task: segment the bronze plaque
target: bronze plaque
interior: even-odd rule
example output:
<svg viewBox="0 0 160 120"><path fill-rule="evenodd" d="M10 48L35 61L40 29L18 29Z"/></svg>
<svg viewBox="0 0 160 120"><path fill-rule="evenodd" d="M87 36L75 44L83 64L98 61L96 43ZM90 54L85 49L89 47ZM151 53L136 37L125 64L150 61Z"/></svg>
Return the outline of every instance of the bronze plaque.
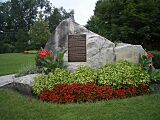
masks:
<svg viewBox="0 0 160 120"><path fill-rule="evenodd" d="M79 35L68 35L68 62L86 62L86 34L81 34Z"/></svg>

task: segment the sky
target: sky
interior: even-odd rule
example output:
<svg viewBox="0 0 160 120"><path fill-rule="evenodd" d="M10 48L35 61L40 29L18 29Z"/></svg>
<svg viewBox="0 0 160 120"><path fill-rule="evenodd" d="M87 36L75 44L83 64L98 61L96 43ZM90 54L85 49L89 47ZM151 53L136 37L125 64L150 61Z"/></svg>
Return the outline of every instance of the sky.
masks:
<svg viewBox="0 0 160 120"><path fill-rule="evenodd" d="M95 5L98 0L50 0L50 1L53 5L54 6L58 8L62 7L61 6L65 9L67 10L71 9L74 9L74 17L75 21L81 25L85 25L86 23L94 13Z"/></svg>
<svg viewBox="0 0 160 120"><path fill-rule="evenodd" d="M68 11L69 9L73 9L74 11L74 17L75 21L81 25L85 25L90 18L94 13L95 5L98 0L49 0L52 4L54 6L57 8L63 7L64 9ZM3 2L7 0L1 0L0 0L1 2L4 1Z"/></svg>

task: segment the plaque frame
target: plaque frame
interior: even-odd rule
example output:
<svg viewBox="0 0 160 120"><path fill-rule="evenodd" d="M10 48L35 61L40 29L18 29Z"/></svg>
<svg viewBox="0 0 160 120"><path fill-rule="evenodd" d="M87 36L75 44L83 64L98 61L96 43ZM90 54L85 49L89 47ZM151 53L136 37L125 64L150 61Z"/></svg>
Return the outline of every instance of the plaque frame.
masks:
<svg viewBox="0 0 160 120"><path fill-rule="evenodd" d="M86 34L70 34L72 35L68 35L68 62L85 62L87 61L87 57L86 52L87 54L86 47Z"/></svg>

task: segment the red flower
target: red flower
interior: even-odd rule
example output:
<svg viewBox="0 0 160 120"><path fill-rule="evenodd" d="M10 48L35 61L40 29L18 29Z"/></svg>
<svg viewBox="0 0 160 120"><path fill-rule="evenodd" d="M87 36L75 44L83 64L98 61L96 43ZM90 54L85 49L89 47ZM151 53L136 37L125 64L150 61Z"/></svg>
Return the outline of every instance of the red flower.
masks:
<svg viewBox="0 0 160 120"><path fill-rule="evenodd" d="M153 58L153 54L149 53L148 52L147 57L148 59L152 59Z"/></svg>
<svg viewBox="0 0 160 120"><path fill-rule="evenodd" d="M99 86L93 83L87 84L86 85L75 83L76 84L66 85L62 85L64 84L58 85L54 88L55 89L44 91L42 91L39 97L41 100L46 101L50 101L64 104L65 103L82 102L88 102L100 100L108 100L115 99L119 98L120 99L129 97L138 95L142 95L149 92L147 91L149 90L147 85L139 84L138 87L137 87L133 85L129 85L125 84L123 88L118 89L114 88L115 89L110 89L110 86Z"/></svg>
<svg viewBox="0 0 160 120"><path fill-rule="evenodd" d="M45 58L49 56L50 56L50 52L48 50L42 49L40 53L39 52L39 56L42 58Z"/></svg>

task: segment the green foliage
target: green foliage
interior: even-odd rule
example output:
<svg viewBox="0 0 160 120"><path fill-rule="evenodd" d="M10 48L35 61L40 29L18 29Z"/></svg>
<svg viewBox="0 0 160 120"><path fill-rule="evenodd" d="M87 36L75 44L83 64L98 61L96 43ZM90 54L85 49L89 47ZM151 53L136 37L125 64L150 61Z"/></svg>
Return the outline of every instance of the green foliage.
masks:
<svg viewBox="0 0 160 120"><path fill-rule="evenodd" d="M140 1L134 0L99 0L96 5L94 12L94 16L92 16L90 20L87 23L86 27L94 32L95 32L111 40L112 41L121 41L126 43L139 44L143 45L146 48L151 49L160 49L158 45L156 44L159 44L160 34L160 20L159 22L160 16L159 17L160 11L160 1L156 0L138 0ZM154 48L154 46L158 47Z"/></svg>
<svg viewBox="0 0 160 120"><path fill-rule="evenodd" d="M153 61L154 55L151 53L146 54L148 55L143 55L141 59L140 60L140 66L150 75L150 79L151 81L155 81L159 80L159 71L155 69L154 64L153 66Z"/></svg>
<svg viewBox="0 0 160 120"><path fill-rule="evenodd" d="M41 94L39 93L43 90L49 90L54 88L56 86L54 85L63 84L79 83L83 84L95 82L101 85L109 85L115 88L116 87L122 87L119 85L124 84L131 84L136 86L139 84L148 84L150 81L149 76L140 66L130 63L126 61L117 62L119 63L104 66L98 70L98 71L92 68L85 66L80 66L75 72L71 73L69 71L61 69L55 69L57 70L53 73L49 73L48 75L43 75L37 78L36 78L33 89L36 94Z"/></svg>
<svg viewBox="0 0 160 120"><path fill-rule="evenodd" d="M16 37L17 41L15 45L18 52L22 52L27 49L28 45L29 36L27 31L23 30L24 29L19 29L16 35Z"/></svg>
<svg viewBox="0 0 160 120"><path fill-rule="evenodd" d="M57 9L59 8L53 8L53 10L50 15L47 19L49 22L49 27L51 32L53 32L60 22L65 19L73 16L74 15L74 11L72 10L68 11L70 12L66 12L66 10L62 7L61 8Z"/></svg>
<svg viewBox="0 0 160 120"><path fill-rule="evenodd" d="M153 60L153 64L156 69L160 69L160 51L149 51L149 53L152 53L154 57L153 56L152 62Z"/></svg>
<svg viewBox="0 0 160 120"><path fill-rule="evenodd" d="M69 71L65 69L61 69L57 68L54 72L55 73L50 73L47 75L41 75L36 78L33 85L33 89L34 93L39 94L43 91L45 90L49 90L53 89L56 85L63 84L68 84L72 83L71 79L70 78L70 73Z"/></svg>
<svg viewBox="0 0 160 120"><path fill-rule="evenodd" d="M157 72L155 76L156 81L160 81L160 70L155 71Z"/></svg>
<svg viewBox="0 0 160 120"><path fill-rule="evenodd" d="M63 62L64 64L64 58L63 60L64 56L64 55L67 50L65 50L59 49L61 50L57 50L56 54L55 58L56 56L55 61L55 63L58 68L65 68L67 66L64 66Z"/></svg>
<svg viewBox="0 0 160 120"><path fill-rule="evenodd" d="M93 16L92 15L91 20L88 21L86 26L85 27L92 31L93 31L98 34L104 36L107 34L106 31L106 29L102 27L104 23L103 24L103 20L102 22L97 16Z"/></svg>
<svg viewBox="0 0 160 120"><path fill-rule="evenodd" d="M39 20L35 22L35 23L31 28L30 30L31 44L34 48L32 49L37 49L41 47L44 47L46 43L49 38L50 34L51 34L49 30L49 27L48 23L41 19L39 19Z"/></svg>
<svg viewBox="0 0 160 120"><path fill-rule="evenodd" d="M150 78L153 82L157 81L160 81L160 71L155 69L153 69L153 70L148 72L149 76L150 74Z"/></svg>
<svg viewBox="0 0 160 120"><path fill-rule="evenodd" d="M74 15L74 11L72 10L68 12L65 9L61 8L58 9L51 5L51 2L48 0L10 0L6 1L2 0L5 2L0 2L0 45L1 43L0 53L11 52L17 52L25 50L35 49L36 47L37 51L42 45L44 47L45 44L48 39L48 31L53 32L57 25L63 20ZM30 36L28 36L29 31L30 32L31 28L35 23L37 19L39 16L45 20L45 22L36 23L36 24L38 24L36 28L33 30L37 30L31 36L33 40L31 40ZM31 41L31 44L27 44L28 41ZM48 25L46 25L46 22L48 22Z"/></svg>
<svg viewBox="0 0 160 120"><path fill-rule="evenodd" d="M41 91L45 90L49 90L54 88L56 84L57 85L62 84L81 83L83 84L95 82L97 78L97 75L96 70L86 66L80 66L74 73L70 73L68 70L64 69L56 69L55 72L50 73L47 75L42 75L35 79L35 82L33 86L33 89L36 94L40 94Z"/></svg>
<svg viewBox="0 0 160 120"><path fill-rule="evenodd" d="M82 66L78 67L78 68L75 72L71 73L71 78L74 83L79 83L83 84L95 82L97 79L97 71L94 69L90 67L85 66Z"/></svg>
<svg viewBox="0 0 160 120"><path fill-rule="evenodd" d="M9 53L10 53L14 51L15 50L15 46L13 46L13 45L9 43L7 43L3 42L5 43L1 42L0 43L2 46L0 48L0 53L6 53L4 52Z"/></svg>
<svg viewBox="0 0 160 120"><path fill-rule="evenodd" d="M1 24L0 31L0 36L1 40L0 41L3 41L3 43L7 43L10 44L15 47L15 49L8 52L22 51L23 47L22 49L22 45L24 48L25 49L27 41L28 36L27 34L31 26L34 22L37 16L39 3L38 4L38 0L13 0L5 2L0 2L0 18L2 18L0 21L0 26ZM0 51L1 53L6 52L7 52L4 47L3 51ZM22 30L24 31L19 31Z"/></svg>
<svg viewBox="0 0 160 120"><path fill-rule="evenodd" d="M56 66L57 65L53 63L54 57L55 56L47 56L46 58L42 58L39 56L39 52L36 56L35 61L36 59L36 66L38 70L38 72L48 74L50 72L55 70Z"/></svg>
<svg viewBox="0 0 160 120"><path fill-rule="evenodd" d="M149 72L152 68L150 67L154 67L152 65L152 58L149 58L145 55L143 55L140 60L140 66L147 72Z"/></svg>
<svg viewBox="0 0 160 120"><path fill-rule="evenodd" d="M56 54L56 55L51 54L48 50L46 50L42 49L37 55L35 59L36 61L36 65L39 72L44 72L42 73L48 74L50 72L55 72L53 71L57 68L65 68L65 65L62 63L64 62L63 60L64 52L65 54L66 50L57 51Z"/></svg>
<svg viewBox="0 0 160 120"><path fill-rule="evenodd" d="M121 83L122 84L131 84L136 85L145 83L149 83L150 81L149 76L140 66L130 63L126 61L121 61L115 64L107 65L99 69L98 74L98 83L101 85L111 85L117 87L119 87Z"/></svg>

